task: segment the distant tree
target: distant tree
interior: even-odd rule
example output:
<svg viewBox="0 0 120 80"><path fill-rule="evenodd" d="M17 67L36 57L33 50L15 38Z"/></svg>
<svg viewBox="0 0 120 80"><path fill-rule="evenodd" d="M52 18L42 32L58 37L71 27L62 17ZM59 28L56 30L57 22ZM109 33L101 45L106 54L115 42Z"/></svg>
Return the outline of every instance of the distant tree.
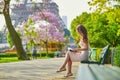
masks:
<svg viewBox="0 0 120 80"><path fill-rule="evenodd" d="M57 16L52 13L44 11L40 12L42 11L37 11L39 12L35 12L35 14L29 16L29 17L28 21L24 22L22 26L21 26L19 30L22 36L23 41L25 41L25 43L30 43L28 42L32 43L30 42L35 43L40 43L40 41L44 42L46 46L46 50L47 54L46 54L48 57L48 42L63 42L65 41L64 34L64 30L60 23L57 21L59 21Z"/></svg>

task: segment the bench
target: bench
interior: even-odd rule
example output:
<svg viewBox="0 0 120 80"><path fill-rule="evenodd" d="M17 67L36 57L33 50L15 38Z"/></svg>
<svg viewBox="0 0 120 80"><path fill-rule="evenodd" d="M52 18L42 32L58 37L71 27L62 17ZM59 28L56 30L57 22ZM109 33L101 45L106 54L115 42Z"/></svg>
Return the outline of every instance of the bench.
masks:
<svg viewBox="0 0 120 80"><path fill-rule="evenodd" d="M76 80L120 80L120 68L114 67L110 65L108 66L109 65L104 65L90 64L80 64L78 71L78 73L76 77Z"/></svg>
<svg viewBox="0 0 120 80"><path fill-rule="evenodd" d="M100 54L100 61L96 61L86 60L81 61L81 63L96 64L105 64L106 58L107 60L107 56L110 46L111 45L106 45L108 46L105 46L102 50Z"/></svg>
<svg viewBox="0 0 120 80"><path fill-rule="evenodd" d="M78 71L76 78L76 80L120 80L120 68L115 67L111 66L113 65L105 64L105 60L106 62L108 52L110 45L106 45L108 46L105 46L102 50L100 54L100 61L97 61L99 62L89 60L87 61L84 60L83 62L82 60L79 66Z"/></svg>

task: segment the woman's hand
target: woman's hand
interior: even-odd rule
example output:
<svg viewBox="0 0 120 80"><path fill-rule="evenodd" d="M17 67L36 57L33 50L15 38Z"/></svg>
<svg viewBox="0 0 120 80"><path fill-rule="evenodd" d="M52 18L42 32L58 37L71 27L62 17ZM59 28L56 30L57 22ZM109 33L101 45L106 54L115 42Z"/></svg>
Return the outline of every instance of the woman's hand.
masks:
<svg viewBox="0 0 120 80"><path fill-rule="evenodd" d="M74 49L69 50L72 52L78 52L78 50Z"/></svg>

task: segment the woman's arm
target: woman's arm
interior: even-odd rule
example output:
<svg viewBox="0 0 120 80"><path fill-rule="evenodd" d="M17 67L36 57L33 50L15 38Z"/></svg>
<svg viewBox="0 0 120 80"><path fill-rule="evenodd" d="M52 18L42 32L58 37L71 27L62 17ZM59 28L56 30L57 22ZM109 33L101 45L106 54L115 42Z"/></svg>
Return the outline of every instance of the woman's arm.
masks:
<svg viewBox="0 0 120 80"><path fill-rule="evenodd" d="M88 50L88 48L75 48L77 49L72 49L69 51L73 52L77 52L84 51Z"/></svg>
<svg viewBox="0 0 120 80"><path fill-rule="evenodd" d="M70 51L75 52L85 51L88 50L88 45L87 44L83 44L85 45L81 46L81 48L78 48L70 50Z"/></svg>
<svg viewBox="0 0 120 80"><path fill-rule="evenodd" d="M84 51L88 50L88 47L84 48L80 48L76 49L79 51Z"/></svg>

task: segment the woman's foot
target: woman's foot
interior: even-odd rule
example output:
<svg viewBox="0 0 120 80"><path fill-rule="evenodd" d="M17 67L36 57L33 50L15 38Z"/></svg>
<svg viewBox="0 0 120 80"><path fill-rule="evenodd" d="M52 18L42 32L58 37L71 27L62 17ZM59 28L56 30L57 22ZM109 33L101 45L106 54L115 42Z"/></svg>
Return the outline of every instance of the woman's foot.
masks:
<svg viewBox="0 0 120 80"><path fill-rule="evenodd" d="M66 71L66 68L60 68L60 69L56 71L58 72Z"/></svg>
<svg viewBox="0 0 120 80"><path fill-rule="evenodd" d="M63 77L67 77L72 76L74 75L72 73L68 73Z"/></svg>

